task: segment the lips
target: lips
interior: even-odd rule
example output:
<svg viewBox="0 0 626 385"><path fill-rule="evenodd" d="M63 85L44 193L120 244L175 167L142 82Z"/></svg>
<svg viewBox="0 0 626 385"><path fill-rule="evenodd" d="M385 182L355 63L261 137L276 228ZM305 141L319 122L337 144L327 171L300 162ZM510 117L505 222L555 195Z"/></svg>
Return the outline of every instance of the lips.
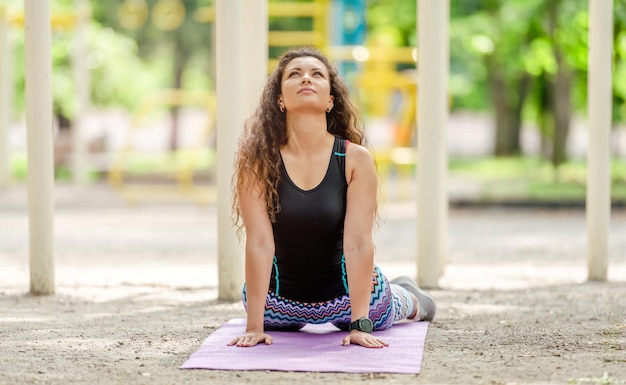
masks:
<svg viewBox="0 0 626 385"><path fill-rule="evenodd" d="M314 89L307 87L301 89L297 92L300 93L306 92L310 92L314 93L315 92Z"/></svg>

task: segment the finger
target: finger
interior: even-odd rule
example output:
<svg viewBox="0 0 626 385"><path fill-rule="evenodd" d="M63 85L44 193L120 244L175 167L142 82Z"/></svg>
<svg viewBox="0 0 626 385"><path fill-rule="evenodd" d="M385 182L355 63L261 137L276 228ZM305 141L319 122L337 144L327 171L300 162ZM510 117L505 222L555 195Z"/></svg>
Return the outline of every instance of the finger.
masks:
<svg viewBox="0 0 626 385"><path fill-rule="evenodd" d="M247 338L240 338L237 344L238 347L245 347L250 346L251 341L249 337L245 337Z"/></svg>
<svg viewBox="0 0 626 385"><path fill-rule="evenodd" d="M383 341L377 338L373 337L371 338L369 338L364 341L366 346L369 348L382 348L388 345Z"/></svg>
<svg viewBox="0 0 626 385"><path fill-rule="evenodd" d="M371 348L381 348L384 346L381 344L377 341L368 341L368 347Z"/></svg>
<svg viewBox="0 0 626 385"><path fill-rule="evenodd" d="M241 341L242 337L237 337L231 341L226 345L231 346L238 344Z"/></svg>
<svg viewBox="0 0 626 385"><path fill-rule="evenodd" d="M385 345L381 342L383 341L377 340L375 341L374 342L374 346L377 348L383 348Z"/></svg>
<svg viewBox="0 0 626 385"><path fill-rule="evenodd" d="M272 337L268 335L266 335L265 338L265 344L267 345L271 345L273 342L273 337Z"/></svg>
<svg viewBox="0 0 626 385"><path fill-rule="evenodd" d="M343 338L342 342L343 346L349 346L350 344L350 336L347 336Z"/></svg>

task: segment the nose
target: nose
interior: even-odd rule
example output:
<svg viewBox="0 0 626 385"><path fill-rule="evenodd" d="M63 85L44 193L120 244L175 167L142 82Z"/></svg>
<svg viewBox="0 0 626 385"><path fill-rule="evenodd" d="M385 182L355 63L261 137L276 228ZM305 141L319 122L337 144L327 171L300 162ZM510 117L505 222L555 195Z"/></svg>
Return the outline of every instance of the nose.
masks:
<svg viewBox="0 0 626 385"><path fill-rule="evenodd" d="M311 83L311 78L309 74L307 73L305 73L302 78L302 83L309 82L307 83Z"/></svg>

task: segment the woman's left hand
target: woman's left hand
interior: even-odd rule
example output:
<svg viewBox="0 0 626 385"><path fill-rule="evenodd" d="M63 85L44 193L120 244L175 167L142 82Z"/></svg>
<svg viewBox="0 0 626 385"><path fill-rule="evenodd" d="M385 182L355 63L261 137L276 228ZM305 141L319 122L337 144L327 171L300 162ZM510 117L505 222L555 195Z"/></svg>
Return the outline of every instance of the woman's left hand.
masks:
<svg viewBox="0 0 626 385"><path fill-rule="evenodd" d="M347 336L343 338L343 345L347 346L351 344L354 344L369 348L382 348L387 346L389 344L369 333L353 330Z"/></svg>

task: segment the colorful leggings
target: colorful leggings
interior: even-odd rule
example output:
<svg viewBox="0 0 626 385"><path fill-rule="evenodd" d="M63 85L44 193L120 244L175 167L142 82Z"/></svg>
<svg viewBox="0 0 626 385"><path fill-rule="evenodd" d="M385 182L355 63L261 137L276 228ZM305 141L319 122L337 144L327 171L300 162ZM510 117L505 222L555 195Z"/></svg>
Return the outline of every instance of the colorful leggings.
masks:
<svg viewBox="0 0 626 385"><path fill-rule="evenodd" d="M348 294L325 302L309 303L294 301L277 295L270 291L267 296L264 317L264 324L265 330L299 330L308 323L314 324L331 323L340 329L347 331L351 320L351 313L350 300ZM375 266L372 279L372 290L370 303L369 316L374 325L374 330L383 330L391 327L394 322L406 318L415 311L415 306L409 293L403 288L397 285L390 284L379 268ZM243 293L243 304L247 310L247 301L246 288L244 284Z"/></svg>

